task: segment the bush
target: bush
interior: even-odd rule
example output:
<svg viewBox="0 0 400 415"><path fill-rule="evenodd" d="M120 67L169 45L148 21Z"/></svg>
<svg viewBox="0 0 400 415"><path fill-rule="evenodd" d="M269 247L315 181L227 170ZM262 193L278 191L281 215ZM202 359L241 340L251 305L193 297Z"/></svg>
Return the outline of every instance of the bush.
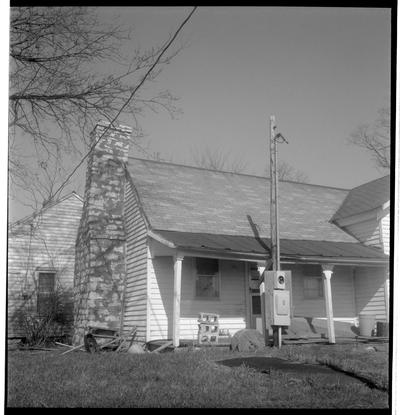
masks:
<svg viewBox="0 0 400 415"><path fill-rule="evenodd" d="M45 300L41 299L42 305L36 314L26 307L19 311L19 320L24 332L24 339L23 343L28 346L44 346L52 343L57 339L64 337L64 328L67 323L68 325L67 311L63 301L63 294L60 289L46 296Z"/></svg>

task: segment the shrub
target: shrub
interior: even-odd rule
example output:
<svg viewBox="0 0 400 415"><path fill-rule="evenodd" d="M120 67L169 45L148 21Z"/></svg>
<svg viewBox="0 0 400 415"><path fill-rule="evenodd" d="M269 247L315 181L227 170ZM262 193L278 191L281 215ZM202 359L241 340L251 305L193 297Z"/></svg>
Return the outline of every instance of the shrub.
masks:
<svg viewBox="0 0 400 415"><path fill-rule="evenodd" d="M19 312L19 321L24 332L24 338L23 343L28 346L43 346L51 343L58 338L64 337L64 328L68 323L68 318L64 298L64 294L61 289L59 289L46 296L45 302L45 306L40 307L39 312L33 312L29 307L23 307Z"/></svg>

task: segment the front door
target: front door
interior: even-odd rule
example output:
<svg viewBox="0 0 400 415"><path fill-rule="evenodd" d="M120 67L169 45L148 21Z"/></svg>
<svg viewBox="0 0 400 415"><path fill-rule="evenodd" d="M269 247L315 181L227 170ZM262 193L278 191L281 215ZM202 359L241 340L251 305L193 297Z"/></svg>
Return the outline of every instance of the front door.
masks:
<svg viewBox="0 0 400 415"><path fill-rule="evenodd" d="M250 315L250 328L257 329L262 333L262 324L261 303L261 299L259 290L259 286L260 282L258 269L256 264L251 264L249 268L249 276L248 274L249 282L249 291L250 297L249 301Z"/></svg>

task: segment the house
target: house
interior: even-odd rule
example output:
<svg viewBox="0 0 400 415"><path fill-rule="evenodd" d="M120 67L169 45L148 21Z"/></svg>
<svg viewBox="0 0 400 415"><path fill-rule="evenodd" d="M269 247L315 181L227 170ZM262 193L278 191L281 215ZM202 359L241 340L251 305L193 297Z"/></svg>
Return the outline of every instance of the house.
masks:
<svg viewBox="0 0 400 415"><path fill-rule="evenodd" d="M198 330L197 318L200 311L220 314L220 327L233 333L245 327L256 328L261 315L259 280L270 254L269 196L270 182L267 178L241 174L236 174L129 157L130 131L128 127L120 126L108 130L94 148L88 160L83 212L78 234L76 249L74 307L74 342L79 345L89 325L127 332L136 325L138 340L172 339L176 347L181 339L196 339ZM388 299L383 288L387 277L388 257L381 248L364 243L340 221L352 210L345 207L352 191L330 187L282 181L279 188L281 255L282 269L292 270L292 291L294 316L321 319L327 325L331 342L335 341L334 325L340 322L356 323L359 313L365 310L372 311L383 321L387 319ZM107 127L107 123L99 123L91 137L96 143ZM369 297L365 297L364 280L370 289ZM388 193L379 202L390 197Z"/></svg>
<svg viewBox="0 0 400 415"><path fill-rule="evenodd" d="M73 319L73 288L76 236L82 211L83 201L76 193L73 192L49 204L40 210L10 225L8 233L8 273L7 277L8 297L8 327L7 332L8 338L18 338L25 337L24 318L44 315L48 306L49 296L56 292L60 293L63 308L64 326L61 328L66 335L71 330Z"/></svg>

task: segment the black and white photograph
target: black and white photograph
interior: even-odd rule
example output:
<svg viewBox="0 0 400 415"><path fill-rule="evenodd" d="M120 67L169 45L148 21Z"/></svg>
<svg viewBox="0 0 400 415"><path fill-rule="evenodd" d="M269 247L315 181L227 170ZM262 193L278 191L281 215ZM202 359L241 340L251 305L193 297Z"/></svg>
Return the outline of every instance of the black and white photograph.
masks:
<svg viewBox="0 0 400 415"><path fill-rule="evenodd" d="M384 1L378 4L331 5L187 6L127 6L10 5L4 7L7 62L6 117L8 140L4 140L5 226L4 410L16 408L178 408L355 409L390 414L399 406L397 373L393 364L397 358L396 324L400 324L394 291L396 270L395 237L397 222L396 114L397 2Z"/></svg>

